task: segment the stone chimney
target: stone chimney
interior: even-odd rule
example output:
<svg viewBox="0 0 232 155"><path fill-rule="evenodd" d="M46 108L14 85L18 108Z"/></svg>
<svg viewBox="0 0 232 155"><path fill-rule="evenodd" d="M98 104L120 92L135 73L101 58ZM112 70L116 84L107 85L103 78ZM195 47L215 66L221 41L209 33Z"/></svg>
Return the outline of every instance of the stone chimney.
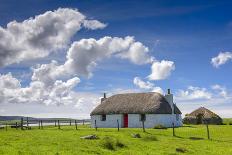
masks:
<svg viewBox="0 0 232 155"><path fill-rule="evenodd" d="M103 98L101 98L101 102L103 102L106 98L106 93L104 93L103 96Z"/></svg>
<svg viewBox="0 0 232 155"><path fill-rule="evenodd" d="M166 101L167 100L170 105L172 109L172 114L174 114L174 107L173 98L173 94L171 94L170 88L169 90L168 88L167 93L165 96Z"/></svg>

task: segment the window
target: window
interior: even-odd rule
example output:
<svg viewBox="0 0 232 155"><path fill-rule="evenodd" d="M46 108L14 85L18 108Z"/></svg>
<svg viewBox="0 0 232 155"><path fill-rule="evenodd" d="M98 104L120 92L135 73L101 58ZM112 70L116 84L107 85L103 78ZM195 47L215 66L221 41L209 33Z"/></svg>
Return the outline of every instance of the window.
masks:
<svg viewBox="0 0 232 155"><path fill-rule="evenodd" d="M145 114L141 114L140 117L140 121L146 121L146 115Z"/></svg>
<svg viewBox="0 0 232 155"><path fill-rule="evenodd" d="M101 117L101 121L106 121L106 115L102 115Z"/></svg>

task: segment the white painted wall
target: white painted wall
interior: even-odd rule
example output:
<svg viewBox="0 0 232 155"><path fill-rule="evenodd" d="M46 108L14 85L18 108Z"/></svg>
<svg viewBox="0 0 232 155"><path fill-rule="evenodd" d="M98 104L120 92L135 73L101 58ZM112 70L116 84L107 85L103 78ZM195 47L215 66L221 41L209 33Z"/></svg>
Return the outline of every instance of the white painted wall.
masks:
<svg viewBox="0 0 232 155"><path fill-rule="evenodd" d="M95 125L95 121L96 119L96 124L98 128L115 128L119 127L117 125L117 121L118 119L120 128L123 127L123 115L121 114L116 114L112 115L106 115L106 119L105 121L101 121L101 115L92 115L91 118L91 127L93 127L94 129Z"/></svg>
<svg viewBox="0 0 232 155"><path fill-rule="evenodd" d="M166 127L172 127L172 123L174 122L174 125L177 126L182 126L182 120L181 115L178 114L177 116L179 120L177 122L176 115L177 114L146 114L146 121L144 121L144 124L145 128L152 128L157 125L162 125ZM129 120L128 127L133 128L138 128L142 127L142 121L140 121L140 115L138 114L129 114L128 116Z"/></svg>
<svg viewBox="0 0 232 155"><path fill-rule="evenodd" d="M177 126L182 126L182 119L181 114L146 114L146 120L144 123L145 128L152 128L156 125L162 125L166 127L172 127L172 123L174 122L174 125ZM95 115L91 116L91 126L94 127L95 127L95 121L96 119L97 127L102 128L117 128L117 120L119 120L120 127L123 127L123 116L122 114L119 114L115 115L106 115L106 121L101 121L101 115ZM128 114L128 127L131 128L140 128L142 127L142 123L140 120L140 114Z"/></svg>

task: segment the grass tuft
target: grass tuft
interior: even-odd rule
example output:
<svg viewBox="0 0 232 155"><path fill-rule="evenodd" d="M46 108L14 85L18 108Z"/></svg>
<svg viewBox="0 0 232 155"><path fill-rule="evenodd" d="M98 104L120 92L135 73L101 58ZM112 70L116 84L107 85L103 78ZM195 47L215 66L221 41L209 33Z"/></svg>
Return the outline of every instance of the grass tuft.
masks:
<svg viewBox="0 0 232 155"><path fill-rule="evenodd" d="M176 148L176 152L182 153L186 153L187 151L187 149L183 148Z"/></svg>
<svg viewBox="0 0 232 155"><path fill-rule="evenodd" d="M152 135L148 136L143 137L143 140L146 141L158 141L157 137L156 137Z"/></svg>
<svg viewBox="0 0 232 155"><path fill-rule="evenodd" d="M155 129L166 129L168 128L164 126L160 124L153 127Z"/></svg>
<svg viewBox="0 0 232 155"><path fill-rule="evenodd" d="M122 148L126 146L124 143L117 139L116 142L116 146L120 148Z"/></svg>
<svg viewBox="0 0 232 155"><path fill-rule="evenodd" d="M115 150L115 142L113 138L111 137L104 137L102 141L102 145L105 149L112 150L112 151Z"/></svg>

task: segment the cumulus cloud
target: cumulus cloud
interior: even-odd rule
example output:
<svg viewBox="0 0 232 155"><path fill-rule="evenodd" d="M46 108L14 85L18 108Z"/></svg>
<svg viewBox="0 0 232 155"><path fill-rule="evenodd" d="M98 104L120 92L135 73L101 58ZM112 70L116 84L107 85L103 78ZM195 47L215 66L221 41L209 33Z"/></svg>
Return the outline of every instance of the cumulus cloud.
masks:
<svg viewBox="0 0 232 155"><path fill-rule="evenodd" d="M73 91L72 90L80 81L80 79L76 77L70 79L66 81L56 80L48 85L41 81L32 81L29 86L25 87L22 87L19 80L13 77L12 74L9 73L5 75L0 75L0 89L1 103L35 103L44 104L48 105L53 104L57 105L62 104L67 104L71 103L76 102L73 96L75 96Z"/></svg>
<svg viewBox="0 0 232 155"><path fill-rule="evenodd" d="M217 55L219 56L214 57L211 59L211 63L214 67L218 68L220 66L224 64L230 60L232 60L232 53L230 52L221 52Z"/></svg>
<svg viewBox="0 0 232 155"><path fill-rule="evenodd" d="M148 81L146 82L142 80L138 77L135 77L133 81L133 83L137 86L142 89L152 89L154 85L154 84Z"/></svg>
<svg viewBox="0 0 232 155"><path fill-rule="evenodd" d="M93 68L96 66L99 61L112 57L112 56L123 59L127 59L133 63L138 65L143 64L149 63L152 58L148 54L148 49L141 43L135 41L133 37L129 36L124 38L112 37L103 37L98 40L94 39L83 39L79 41L74 42L68 50L65 63L60 65L55 61L53 61L49 64L45 64L38 66L34 69L34 73L31 79L38 79L49 82L58 77L73 75L91 77ZM126 54L131 52L133 49L133 54ZM136 48L133 47L136 46Z"/></svg>
<svg viewBox="0 0 232 155"><path fill-rule="evenodd" d="M134 85L140 88L141 89L148 90L153 92L157 92L163 94L163 92L162 88L158 87L157 87L152 83L148 81L144 82L146 81L141 80L141 78L137 77L135 77L133 81Z"/></svg>
<svg viewBox="0 0 232 155"><path fill-rule="evenodd" d="M176 97L177 97L178 100L195 100L206 99L210 99L212 98L212 94L205 88L203 88L190 86L186 89L188 90L179 90Z"/></svg>
<svg viewBox="0 0 232 155"><path fill-rule="evenodd" d="M148 76L149 80L162 80L168 78L173 70L175 70L175 66L173 61L169 61L163 60L162 61L158 62L160 61L154 61L151 67L151 74Z"/></svg>
<svg viewBox="0 0 232 155"><path fill-rule="evenodd" d="M66 47L69 43L73 35L83 27L94 30L99 28L101 29L105 27L106 25L96 20L87 20L86 17L77 10L73 9L65 8L60 8L54 11L48 11L40 15L28 19L21 22L12 21L7 24L6 28L0 27L0 66L4 66L15 63L18 63L22 61L45 57L49 55L50 53Z"/></svg>

